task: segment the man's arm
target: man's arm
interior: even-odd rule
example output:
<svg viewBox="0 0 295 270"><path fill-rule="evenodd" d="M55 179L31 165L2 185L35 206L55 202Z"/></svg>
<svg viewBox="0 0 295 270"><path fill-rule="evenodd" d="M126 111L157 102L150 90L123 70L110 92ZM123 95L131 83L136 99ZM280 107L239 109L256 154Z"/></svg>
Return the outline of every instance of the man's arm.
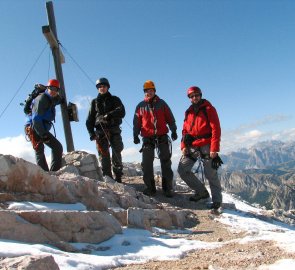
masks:
<svg viewBox="0 0 295 270"><path fill-rule="evenodd" d="M91 104L86 121L86 127L91 138L92 137L95 135L94 126L95 128L95 118L96 114L95 105L95 100L96 99L92 100Z"/></svg>

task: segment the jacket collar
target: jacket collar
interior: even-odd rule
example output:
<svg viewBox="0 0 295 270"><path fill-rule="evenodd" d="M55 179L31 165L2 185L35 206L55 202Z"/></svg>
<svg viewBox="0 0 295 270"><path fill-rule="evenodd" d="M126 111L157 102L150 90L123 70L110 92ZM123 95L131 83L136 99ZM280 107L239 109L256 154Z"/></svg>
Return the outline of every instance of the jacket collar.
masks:
<svg viewBox="0 0 295 270"><path fill-rule="evenodd" d="M46 95L51 99L55 98L53 97L49 94L49 93L47 89L46 89L44 93Z"/></svg>
<svg viewBox="0 0 295 270"><path fill-rule="evenodd" d="M98 93L97 99L99 100L103 100L107 98L112 96L110 92L109 91L104 94L102 94Z"/></svg>
<svg viewBox="0 0 295 270"><path fill-rule="evenodd" d="M145 102L149 103L153 103L157 102L160 98L156 95L154 97L150 99L146 97L144 99Z"/></svg>

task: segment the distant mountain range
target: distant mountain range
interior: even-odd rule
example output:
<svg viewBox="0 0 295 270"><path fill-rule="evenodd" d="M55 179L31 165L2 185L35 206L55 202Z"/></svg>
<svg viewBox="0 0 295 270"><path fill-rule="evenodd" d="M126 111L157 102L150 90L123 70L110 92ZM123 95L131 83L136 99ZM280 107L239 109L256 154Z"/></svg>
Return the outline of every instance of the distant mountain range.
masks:
<svg viewBox="0 0 295 270"><path fill-rule="evenodd" d="M251 203L258 203L269 208L289 210L295 209L295 142L268 141L259 143L248 149L242 149L222 156L224 164L221 171L221 180L224 190L237 195Z"/></svg>
<svg viewBox="0 0 295 270"><path fill-rule="evenodd" d="M233 171L247 169L262 169L272 167L280 166L283 164L291 162L292 163L288 165L291 169L295 168L293 165L295 162L295 141L288 142L276 141L268 141L264 142L260 142L248 149L243 148L231 153L222 156L224 163L223 169L228 171L233 170Z"/></svg>

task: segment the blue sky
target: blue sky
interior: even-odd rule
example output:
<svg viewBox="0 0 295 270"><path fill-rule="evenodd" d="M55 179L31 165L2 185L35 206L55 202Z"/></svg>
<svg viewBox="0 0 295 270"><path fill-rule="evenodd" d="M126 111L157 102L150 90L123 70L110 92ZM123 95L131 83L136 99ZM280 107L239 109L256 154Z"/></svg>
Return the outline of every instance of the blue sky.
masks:
<svg viewBox="0 0 295 270"><path fill-rule="evenodd" d="M132 121L135 107L143 98L142 88L144 81L149 79L155 82L158 95L168 103L174 113L180 136L185 109L190 105L186 95L186 89L192 85L198 85L203 91L203 97L209 100L216 108L219 114L222 128L221 152L225 153L245 146L249 146L258 141L271 139L294 140L295 136L294 108L295 38L294 1L280 0L214 0L210 1L190 0L125 0L78 1L60 0L53 1L59 39L64 48L66 62L63 66L64 78L68 101L78 104L80 122L72 124L75 149L96 152L94 143L89 141L89 137L85 127L85 122L90 100L98 94L95 85L96 79L103 76L108 78L111 85L110 92L120 97L128 111L122 126L122 133L125 146L124 161L141 160L138 151L141 146L135 146L132 141ZM45 5L45 1L0 0L0 31L2 36L0 46L0 66L2 95L0 109L0 153L9 153L30 159L33 155L30 144L25 142L23 135L24 114L19 103L25 99L35 83L46 83L49 78L55 77L54 67L50 50L40 28L48 24ZM57 136L66 148L61 117L58 112L56 127ZM179 157L179 140L173 144L175 163ZM41 55L33 70L29 72L40 54Z"/></svg>

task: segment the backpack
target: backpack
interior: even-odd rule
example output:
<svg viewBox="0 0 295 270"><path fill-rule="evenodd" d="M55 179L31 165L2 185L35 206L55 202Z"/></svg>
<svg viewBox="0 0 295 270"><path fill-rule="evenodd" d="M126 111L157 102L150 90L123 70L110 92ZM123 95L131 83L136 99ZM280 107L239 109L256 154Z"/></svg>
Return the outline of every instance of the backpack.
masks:
<svg viewBox="0 0 295 270"><path fill-rule="evenodd" d="M32 109L31 106L34 99L40 94L45 92L46 88L47 87L41 84L36 84L34 90L28 96L26 100L20 105L24 106L24 113L28 115L32 113Z"/></svg>

